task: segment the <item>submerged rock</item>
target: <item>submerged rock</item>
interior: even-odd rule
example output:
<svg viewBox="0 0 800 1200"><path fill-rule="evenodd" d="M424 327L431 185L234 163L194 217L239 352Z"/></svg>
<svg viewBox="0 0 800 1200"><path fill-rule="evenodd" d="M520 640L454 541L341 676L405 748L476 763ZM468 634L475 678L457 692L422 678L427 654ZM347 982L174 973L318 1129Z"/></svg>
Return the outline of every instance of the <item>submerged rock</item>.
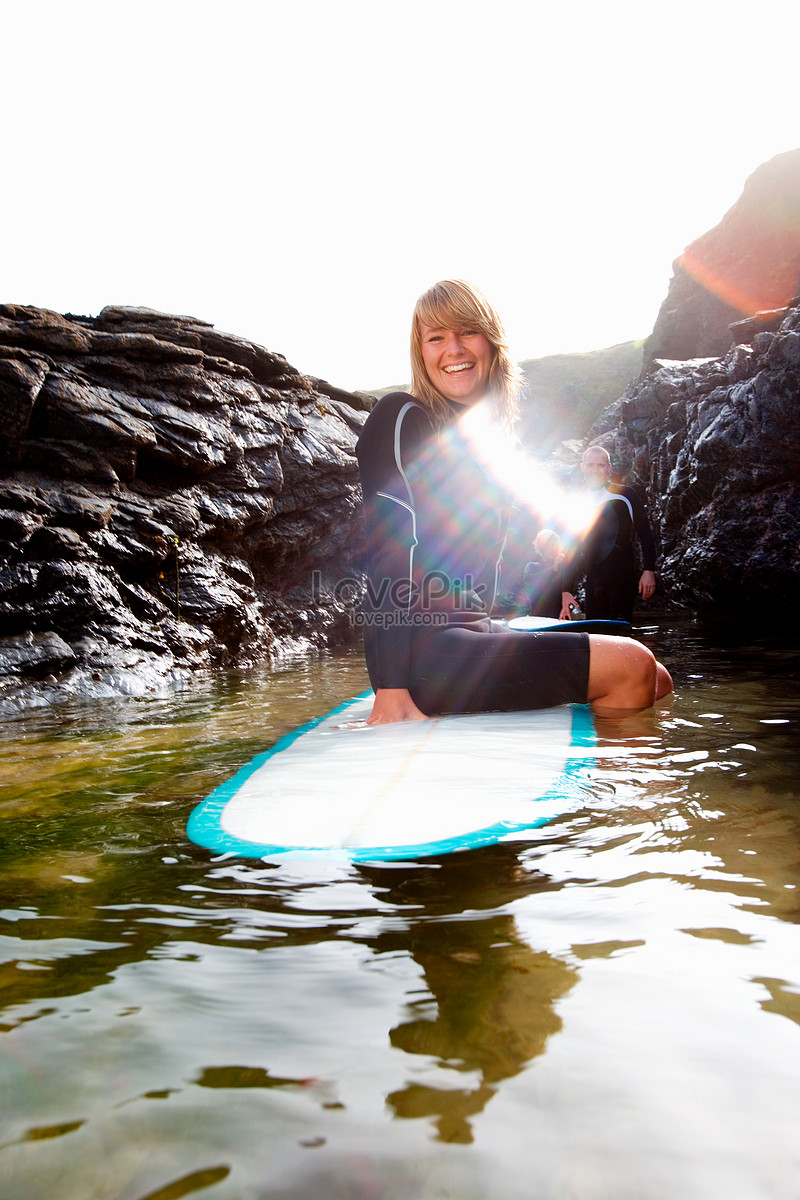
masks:
<svg viewBox="0 0 800 1200"><path fill-rule="evenodd" d="M350 638L349 601L330 585L351 574L361 552L360 496L354 446L372 400L300 375L283 357L193 318L164 315L147 309L106 308L95 318L65 316L37 308L0 305L0 629L0 712L31 704L31 681L49 676L50 700L71 694L133 694L174 683L199 667L249 665L296 649L335 644Z"/></svg>

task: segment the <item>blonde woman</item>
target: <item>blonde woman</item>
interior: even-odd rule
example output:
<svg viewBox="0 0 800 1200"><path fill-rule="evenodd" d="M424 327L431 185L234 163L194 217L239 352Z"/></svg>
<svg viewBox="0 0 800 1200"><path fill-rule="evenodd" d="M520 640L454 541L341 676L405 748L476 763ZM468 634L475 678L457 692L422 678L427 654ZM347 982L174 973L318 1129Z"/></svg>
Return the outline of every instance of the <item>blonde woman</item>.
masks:
<svg viewBox="0 0 800 1200"><path fill-rule="evenodd" d="M467 432L465 417L481 405L496 426L511 427L517 412L521 378L510 357L506 336L497 313L477 289L462 280L448 280L435 284L416 302L411 329L412 394L394 392L380 399L364 426L357 448L365 513L368 585L364 614L366 659L375 698L369 724L422 719L437 713L525 710L587 700L603 712L646 708L673 688L669 674L643 645L632 640L573 632L516 632L491 619L513 494L487 466Z"/></svg>
<svg viewBox="0 0 800 1200"><path fill-rule="evenodd" d="M574 596L567 594L563 577L566 555L558 533L550 529L541 529L534 540L533 547L538 557L525 565L521 600L524 614L570 620L569 602L574 603Z"/></svg>

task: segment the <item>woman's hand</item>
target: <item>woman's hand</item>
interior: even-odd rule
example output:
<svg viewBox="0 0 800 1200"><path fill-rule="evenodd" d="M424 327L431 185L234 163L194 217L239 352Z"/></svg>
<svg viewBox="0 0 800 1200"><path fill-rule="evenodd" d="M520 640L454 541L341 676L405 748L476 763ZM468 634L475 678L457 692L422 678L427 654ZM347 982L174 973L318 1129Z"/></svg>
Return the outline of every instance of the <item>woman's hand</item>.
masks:
<svg viewBox="0 0 800 1200"><path fill-rule="evenodd" d="M418 708L412 699L408 690L399 688L386 688L377 690L371 714L367 719L367 725L371 725L414 720L426 720L427 716Z"/></svg>

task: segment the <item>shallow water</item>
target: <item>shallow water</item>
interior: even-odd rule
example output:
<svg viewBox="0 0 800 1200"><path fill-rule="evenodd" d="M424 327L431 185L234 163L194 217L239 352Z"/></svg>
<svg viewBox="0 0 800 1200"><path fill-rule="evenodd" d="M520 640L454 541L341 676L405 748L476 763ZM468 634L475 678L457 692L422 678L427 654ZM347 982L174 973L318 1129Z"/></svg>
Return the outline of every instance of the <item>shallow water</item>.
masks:
<svg viewBox="0 0 800 1200"><path fill-rule="evenodd" d="M775 638L748 643L669 618L641 632L676 676L672 707L599 727L598 761L585 774L585 805L519 842L410 865L376 868L281 867L214 856L186 841L185 822L197 801L281 734L366 688L358 649L275 670L209 678L172 698L65 706L0 725L0 916L0 1197L7 1200L171 1200L201 1192L214 1200L442 1200L611 1200L795 1200L800 1193L800 784L798 778L800 643Z"/></svg>

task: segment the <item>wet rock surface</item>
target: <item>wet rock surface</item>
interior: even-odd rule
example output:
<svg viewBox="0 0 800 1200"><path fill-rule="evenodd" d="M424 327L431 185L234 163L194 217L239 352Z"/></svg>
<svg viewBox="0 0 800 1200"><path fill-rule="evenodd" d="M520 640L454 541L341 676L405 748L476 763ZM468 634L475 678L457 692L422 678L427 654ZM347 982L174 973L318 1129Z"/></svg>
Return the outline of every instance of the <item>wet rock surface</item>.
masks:
<svg viewBox="0 0 800 1200"><path fill-rule="evenodd" d="M341 643L350 637L351 589L333 589L335 581L351 574L362 550L360 496L354 446L372 400L303 376L280 356L196 319L110 306L92 319L21 306L0 305L0 713L73 695L134 694L183 682L197 668L245 666L293 651Z"/></svg>
<svg viewBox="0 0 800 1200"><path fill-rule="evenodd" d="M647 376L630 386L624 397L606 411L590 431L589 440L605 444L618 463L621 475L643 485L661 545L660 575L667 597L702 615L758 622L795 616L800 600L800 308L792 306L763 320L757 316L734 327L734 337L742 338L721 357L681 362L656 360Z"/></svg>

